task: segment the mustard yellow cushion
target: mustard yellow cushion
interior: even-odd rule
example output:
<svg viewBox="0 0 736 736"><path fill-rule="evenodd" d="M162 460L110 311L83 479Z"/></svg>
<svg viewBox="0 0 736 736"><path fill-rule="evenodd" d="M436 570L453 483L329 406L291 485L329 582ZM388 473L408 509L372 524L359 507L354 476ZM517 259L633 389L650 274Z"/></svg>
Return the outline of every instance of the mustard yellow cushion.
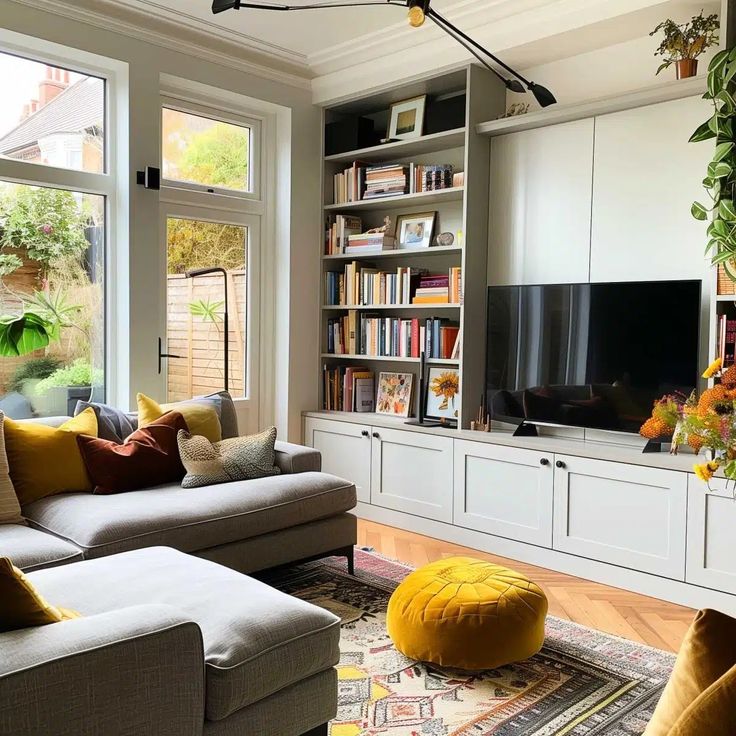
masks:
<svg viewBox="0 0 736 736"><path fill-rule="evenodd" d="M0 631L5 631L60 622L72 618L77 618L81 615L70 610L53 606L46 602L22 572L18 568L14 567L8 558L2 557L0 561Z"/></svg>
<svg viewBox="0 0 736 736"><path fill-rule="evenodd" d="M697 613L681 645L672 674L665 688L652 718L645 731L644 736L675 736L675 726L688 709L698 701L702 695L717 683L736 665L736 619L714 610L706 609ZM713 691L720 698L721 689L717 688ZM713 694L701 702L699 707L703 706ZM736 713L736 703L732 702L731 706ZM711 736L710 730L701 733ZM691 733L686 730L677 733L686 734ZM733 734L736 730L723 732ZM713 730L713 734L722 732Z"/></svg>
<svg viewBox="0 0 736 736"><path fill-rule="evenodd" d="M538 586L519 573L491 563L467 557L456 557L435 562L413 572L399 585L390 598L387 614L387 629L397 649L410 658L449 667L471 670L489 669L527 659L539 651L544 641L544 624L548 606L546 596Z"/></svg>
<svg viewBox="0 0 736 736"><path fill-rule="evenodd" d="M670 731L668 736L724 736L733 736L736 732L736 664L731 669L708 688L684 711Z"/></svg>
<svg viewBox="0 0 736 736"><path fill-rule="evenodd" d="M179 402L161 405L153 399L139 392L137 396L138 414L138 427L142 428L155 421L168 412L174 410L182 414L191 434L204 436L212 443L222 441L222 433L220 421L214 408L193 402Z"/></svg>
<svg viewBox="0 0 736 736"><path fill-rule="evenodd" d="M11 479L21 506L57 493L91 491L92 487L77 442L77 436L82 434L97 436L97 419L93 408L88 408L56 429L42 424L17 422L6 417L4 421L4 434Z"/></svg>

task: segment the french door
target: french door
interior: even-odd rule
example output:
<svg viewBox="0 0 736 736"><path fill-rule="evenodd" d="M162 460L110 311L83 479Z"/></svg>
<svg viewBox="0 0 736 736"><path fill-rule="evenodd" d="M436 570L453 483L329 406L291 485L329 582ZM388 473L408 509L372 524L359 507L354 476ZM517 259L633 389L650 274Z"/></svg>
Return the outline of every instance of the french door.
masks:
<svg viewBox="0 0 736 736"><path fill-rule="evenodd" d="M258 329L260 218L256 216L162 201L161 234L165 256L164 301L166 308L165 327L160 346L159 370L162 393L170 403L227 389L235 399L241 433L255 432L258 428L258 373L259 333Z"/></svg>

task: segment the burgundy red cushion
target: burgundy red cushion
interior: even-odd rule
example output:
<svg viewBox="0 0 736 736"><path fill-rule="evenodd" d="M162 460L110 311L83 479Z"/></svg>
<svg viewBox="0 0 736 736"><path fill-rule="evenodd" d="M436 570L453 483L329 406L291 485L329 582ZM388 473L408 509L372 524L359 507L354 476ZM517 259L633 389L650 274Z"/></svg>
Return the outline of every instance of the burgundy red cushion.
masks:
<svg viewBox="0 0 736 736"><path fill-rule="evenodd" d="M169 412L154 422L130 434L122 444L111 441L85 435L78 436L77 440L86 469L94 487L94 494L112 494L135 490L168 483L180 482L186 473L180 459L177 443L177 433L181 430L188 431L188 427L180 412Z"/></svg>

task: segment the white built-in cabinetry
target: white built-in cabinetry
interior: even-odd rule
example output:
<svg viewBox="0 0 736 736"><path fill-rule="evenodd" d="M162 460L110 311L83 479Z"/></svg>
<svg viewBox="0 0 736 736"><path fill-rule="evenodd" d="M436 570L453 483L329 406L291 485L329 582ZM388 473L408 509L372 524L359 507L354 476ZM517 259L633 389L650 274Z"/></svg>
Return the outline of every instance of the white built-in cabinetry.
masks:
<svg viewBox="0 0 736 736"><path fill-rule="evenodd" d="M691 133L711 114L709 103L699 95L492 137L491 144L488 278L491 285L707 278L708 265L703 253L704 227L690 216L691 203L704 195L701 183L712 150L707 145L687 144Z"/></svg>
<svg viewBox="0 0 736 736"><path fill-rule="evenodd" d="M305 443L321 450L323 470L357 482L360 515L473 547L696 606L711 605L736 612L736 501L723 480L714 480L712 493L692 474L692 458L642 455L636 448L552 437L514 438L507 432L479 433L410 428L397 421L371 415L369 424L356 423L350 414L309 413L305 418Z"/></svg>

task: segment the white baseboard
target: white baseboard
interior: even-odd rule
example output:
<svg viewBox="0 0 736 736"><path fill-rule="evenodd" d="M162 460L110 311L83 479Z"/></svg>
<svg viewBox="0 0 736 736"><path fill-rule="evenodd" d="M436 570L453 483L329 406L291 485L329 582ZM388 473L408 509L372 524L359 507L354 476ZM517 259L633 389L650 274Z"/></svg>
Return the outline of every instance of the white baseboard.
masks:
<svg viewBox="0 0 736 736"><path fill-rule="evenodd" d="M493 554L656 598L696 609L712 608L736 617L736 596L690 584L645 573L483 533L401 512L391 510L364 503L358 503L355 513L360 518L403 529Z"/></svg>

